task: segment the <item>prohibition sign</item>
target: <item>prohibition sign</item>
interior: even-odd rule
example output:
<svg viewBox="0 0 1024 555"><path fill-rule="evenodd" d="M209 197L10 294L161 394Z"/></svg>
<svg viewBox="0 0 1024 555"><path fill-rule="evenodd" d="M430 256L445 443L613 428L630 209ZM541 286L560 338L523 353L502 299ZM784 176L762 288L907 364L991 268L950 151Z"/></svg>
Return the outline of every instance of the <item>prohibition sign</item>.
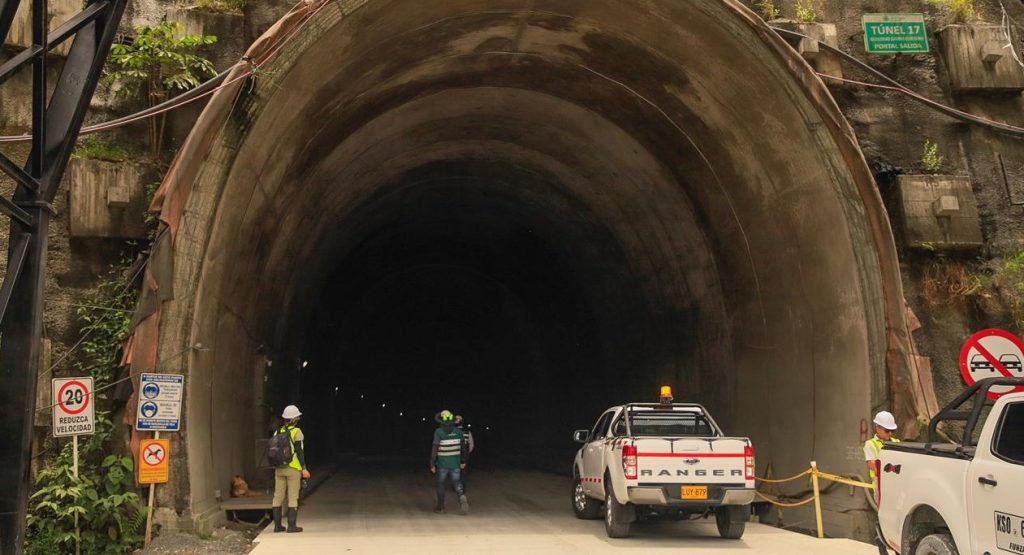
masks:
<svg viewBox="0 0 1024 555"><path fill-rule="evenodd" d="M960 364L962 377L969 386L981 379L991 377L1024 378L1024 341L1010 332L999 329L987 329L974 334L965 343L961 351ZM994 400L1007 393L1024 391L1024 387L996 386L989 390L988 398Z"/></svg>
<svg viewBox="0 0 1024 555"><path fill-rule="evenodd" d="M146 447L143 454L143 458L146 463L152 466L156 466L163 462L166 457L166 452L163 447L163 446L158 443L153 443Z"/></svg>
<svg viewBox="0 0 1024 555"><path fill-rule="evenodd" d="M63 412L68 415L76 415L82 413L89 406L91 394L86 386L81 381L73 380L65 383L58 391L58 404ZM65 394L71 387L76 387L81 393L82 400L80 406L76 409L69 408L65 403ZM76 391L72 390L69 399L76 399Z"/></svg>

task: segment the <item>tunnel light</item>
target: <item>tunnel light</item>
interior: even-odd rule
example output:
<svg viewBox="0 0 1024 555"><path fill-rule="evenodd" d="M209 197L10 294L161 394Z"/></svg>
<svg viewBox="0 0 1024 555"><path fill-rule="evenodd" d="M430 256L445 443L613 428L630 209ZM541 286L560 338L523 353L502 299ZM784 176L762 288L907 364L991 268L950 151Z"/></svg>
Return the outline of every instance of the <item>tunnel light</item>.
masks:
<svg viewBox="0 0 1024 555"><path fill-rule="evenodd" d="M308 361L303 361L302 363L302 367L305 368L308 366Z"/></svg>
<svg viewBox="0 0 1024 555"><path fill-rule="evenodd" d="M426 422L427 419L425 417L421 419L423 420L421 421Z"/></svg>
<svg viewBox="0 0 1024 555"><path fill-rule="evenodd" d="M487 431L491 430L490 429L489 425L488 427L485 427L486 432Z"/></svg>
<svg viewBox="0 0 1024 555"><path fill-rule="evenodd" d="M399 415L400 416L404 416L404 412L400 412Z"/></svg>
<svg viewBox="0 0 1024 555"><path fill-rule="evenodd" d="M339 391L340 388L336 386L334 389L335 394L337 395Z"/></svg>
<svg viewBox="0 0 1024 555"><path fill-rule="evenodd" d="M360 399L364 399L364 395L362 393L360 396Z"/></svg>

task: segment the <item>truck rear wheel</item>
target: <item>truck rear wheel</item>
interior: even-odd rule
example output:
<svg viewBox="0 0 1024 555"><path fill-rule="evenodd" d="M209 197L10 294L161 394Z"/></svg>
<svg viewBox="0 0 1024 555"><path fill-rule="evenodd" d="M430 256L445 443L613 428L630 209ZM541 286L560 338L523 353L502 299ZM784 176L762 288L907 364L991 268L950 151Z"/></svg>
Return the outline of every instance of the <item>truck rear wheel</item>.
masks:
<svg viewBox="0 0 1024 555"><path fill-rule="evenodd" d="M729 539L739 539L744 535L746 521L748 520L749 511L749 507L745 505L728 505L718 507L715 512L716 522L719 533L722 538Z"/></svg>
<svg viewBox="0 0 1024 555"><path fill-rule="evenodd" d="M605 523L607 536L611 538L623 538L628 537L631 523L627 506L618 502L612 493L610 484L606 479Z"/></svg>
<svg viewBox="0 0 1024 555"><path fill-rule="evenodd" d="M915 548L914 555L958 555L958 551L950 534L932 534L923 538Z"/></svg>
<svg viewBox="0 0 1024 555"><path fill-rule="evenodd" d="M599 501L587 496L584 490L581 478L577 477L574 481L572 500L573 507L576 517L580 519L594 520L601 517L601 505Z"/></svg>

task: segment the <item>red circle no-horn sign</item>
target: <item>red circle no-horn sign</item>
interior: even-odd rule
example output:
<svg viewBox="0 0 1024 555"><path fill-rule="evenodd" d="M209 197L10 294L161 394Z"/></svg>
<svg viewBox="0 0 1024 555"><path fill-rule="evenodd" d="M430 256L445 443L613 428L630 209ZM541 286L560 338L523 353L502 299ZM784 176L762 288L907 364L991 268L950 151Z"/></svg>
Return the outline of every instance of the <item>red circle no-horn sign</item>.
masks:
<svg viewBox="0 0 1024 555"><path fill-rule="evenodd" d="M67 382L59 389L58 396L58 403L62 411L69 415L76 415L82 413L89 405L91 396L86 386L80 381L75 380ZM70 408L68 404L78 405L78 408ZM66 392L70 395L65 396Z"/></svg>
<svg viewBox="0 0 1024 555"><path fill-rule="evenodd" d="M961 350L960 365L962 375L967 385L972 385L981 379L993 377L1024 378L1024 341L1011 333L1000 329L988 329L976 333L969 338ZM1024 387L997 386L990 389L989 398L996 399L1000 396L1007 393L1024 391Z"/></svg>

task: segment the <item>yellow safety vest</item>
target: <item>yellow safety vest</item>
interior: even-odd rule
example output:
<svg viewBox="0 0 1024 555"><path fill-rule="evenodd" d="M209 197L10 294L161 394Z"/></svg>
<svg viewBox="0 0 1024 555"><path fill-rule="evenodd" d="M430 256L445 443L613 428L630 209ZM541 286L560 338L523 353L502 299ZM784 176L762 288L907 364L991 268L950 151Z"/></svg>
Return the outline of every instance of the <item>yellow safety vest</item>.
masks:
<svg viewBox="0 0 1024 555"><path fill-rule="evenodd" d="M870 445L875 455L875 460L880 460L880 453L885 443L876 435L867 441L865 445ZM877 484L876 473L873 468L869 471L873 486ZM890 443L900 443L899 439L894 437L889 440Z"/></svg>

